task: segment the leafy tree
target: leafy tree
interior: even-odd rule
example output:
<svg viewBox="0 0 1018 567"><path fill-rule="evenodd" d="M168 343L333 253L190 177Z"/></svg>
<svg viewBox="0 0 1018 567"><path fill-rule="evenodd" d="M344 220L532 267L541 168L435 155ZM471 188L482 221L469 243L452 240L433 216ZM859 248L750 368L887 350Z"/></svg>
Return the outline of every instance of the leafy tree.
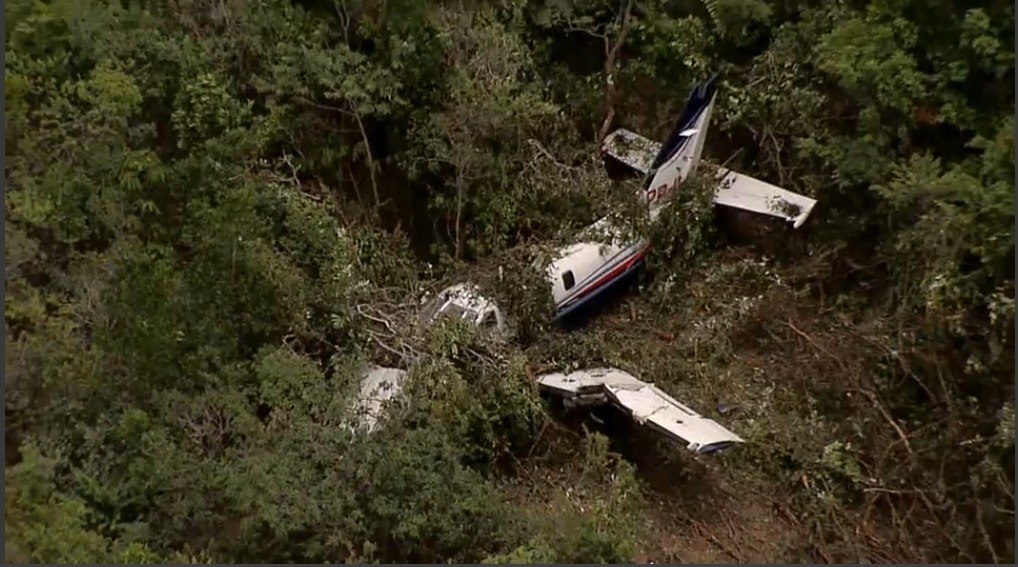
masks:
<svg viewBox="0 0 1018 567"><path fill-rule="evenodd" d="M861 2L594 2L507 0L492 4L371 0L123 3L12 0L6 4L5 316L8 503L5 527L11 561L628 561L633 555L640 490L632 470L592 445L583 485L605 489L592 511L558 510L550 518L524 510L503 489L540 439L545 414L529 378L535 363L623 362L613 336L558 333L546 324L552 306L542 271L552 249L602 216L652 241L647 300L660 314L676 314L699 271L718 263L715 279L764 277L717 252L708 163L654 227L638 221L632 183L610 181L603 172L597 144L613 127L628 126L660 140L691 86L716 71L722 76L706 156L818 199L807 259L782 260L809 274L799 294L815 294L846 320L875 322L879 347L855 352L874 403L863 408L828 400L821 416L812 397L787 410L821 430L856 435L857 443L796 445L772 431L776 446L756 472L785 487L783 461L816 473L830 495L820 518L866 517L896 523L904 556L944 560L1013 561L1013 442L1014 248L1014 6L917 0ZM453 324L424 331L410 321L433 264L476 280L510 315L519 342L501 341ZM377 436L357 437L348 431L350 398L368 361L404 364L412 376ZM718 335L706 354L714 364L733 354L734 342L721 323L695 332ZM862 509L866 471L900 493ZM686 368L685 351L662 349L660 366ZM898 521L914 502L929 522ZM905 441L887 434L887 421L911 430ZM802 515L821 510L798 499ZM911 457L891 463L905 444Z"/></svg>

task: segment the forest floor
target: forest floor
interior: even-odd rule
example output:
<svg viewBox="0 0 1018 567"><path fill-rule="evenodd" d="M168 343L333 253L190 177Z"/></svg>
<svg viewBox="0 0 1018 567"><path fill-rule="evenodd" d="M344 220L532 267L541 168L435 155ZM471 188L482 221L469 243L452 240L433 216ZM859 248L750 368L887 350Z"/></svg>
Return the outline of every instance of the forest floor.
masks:
<svg viewBox="0 0 1018 567"><path fill-rule="evenodd" d="M847 325L838 308L826 307L816 293L819 263L808 257L779 265L744 247L723 250L714 261L689 276L683 290L660 293L660 288L624 294L580 329L562 333L561 341L602 345L603 363L623 368L660 387L709 418L715 419L748 441L719 456L702 457L665 445L651 434L624 419L610 421L612 448L633 463L646 489L640 513L642 540L636 545L638 562L683 563L858 561L872 556L850 533L835 546L815 542L801 508L803 500L819 496L807 472L810 462L819 462L826 446L837 441L837 424L823 423L824 396L842 397L863 356L857 354L868 326L862 321ZM556 507L566 500L577 506L600 495L577 492L581 472L569 455L579 444L583 426L592 427L591 418L558 415L553 434L545 434L519 477L518 498L532 506ZM672 305L660 305L661 297L672 297ZM873 409L847 403L869 414Z"/></svg>
<svg viewBox="0 0 1018 567"><path fill-rule="evenodd" d="M649 487L637 519L643 536L635 544L637 551L633 561L639 563L764 563L793 561L792 550L801 547L804 540L802 530L789 510L789 503L779 501L762 486L750 487L713 470L709 480L696 486L669 476L668 468L643 467L638 470L638 475ZM582 483L582 472L579 467L548 465L529 466L516 489L517 499L526 506L549 515L567 505L582 511L589 501L603 497L587 483L584 490L576 490Z"/></svg>

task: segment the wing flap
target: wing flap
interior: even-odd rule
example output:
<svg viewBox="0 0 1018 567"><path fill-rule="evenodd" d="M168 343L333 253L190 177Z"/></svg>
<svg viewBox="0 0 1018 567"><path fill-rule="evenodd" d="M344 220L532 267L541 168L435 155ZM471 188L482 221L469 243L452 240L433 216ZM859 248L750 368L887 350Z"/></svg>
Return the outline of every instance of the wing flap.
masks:
<svg viewBox="0 0 1018 567"><path fill-rule="evenodd" d="M715 197L715 203L726 206L781 218L793 223L794 228L800 227L808 218L817 202L816 200L781 188L750 176L723 168L719 173L720 184Z"/></svg>
<svg viewBox="0 0 1018 567"><path fill-rule="evenodd" d="M642 174L646 174L649 170L662 145L627 129L617 129L607 136L602 145L603 151L616 160L632 168Z"/></svg>

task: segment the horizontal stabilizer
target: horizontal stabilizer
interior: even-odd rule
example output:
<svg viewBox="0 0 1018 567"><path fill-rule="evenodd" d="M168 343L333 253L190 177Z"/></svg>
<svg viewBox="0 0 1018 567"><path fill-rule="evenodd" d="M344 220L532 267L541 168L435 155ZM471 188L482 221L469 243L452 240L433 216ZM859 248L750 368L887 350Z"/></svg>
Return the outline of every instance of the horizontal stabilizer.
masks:
<svg viewBox="0 0 1018 567"><path fill-rule="evenodd" d="M787 190L738 172L722 169L717 176L721 181L715 197L715 203L721 205L782 218L793 223L794 228L800 227L807 219L817 202L816 200Z"/></svg>
<svg viewBox="0 0 1018 567"><path fill-rule="evenodd" d="M716 422L700 415L653 385L644 382L623 371L615 369L587 369L566 374L552 373L538 377L538 383L541 390L564 399L567 405L584 406L615 405L641 425L646 425L697 453L710 453L744 441Z"/></svg>
<svg viewBox="0 0 1018 567"><path fill-rule="evenodd" d="M616 160L632 168L642 174L646 174L649 170L662 145L626 129L618 129L609 134L605 139L602 146L603 151Z"/></svg>

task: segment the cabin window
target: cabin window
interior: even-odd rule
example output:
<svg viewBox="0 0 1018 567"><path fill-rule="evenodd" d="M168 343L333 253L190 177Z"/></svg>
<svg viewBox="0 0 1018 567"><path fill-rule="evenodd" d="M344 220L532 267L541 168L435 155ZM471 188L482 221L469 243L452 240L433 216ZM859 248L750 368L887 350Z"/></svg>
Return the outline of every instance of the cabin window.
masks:
<svg viewBox="0 0 1018 567"><path fill-rule="evenodd" d="M569 290L574 287L575 283L574 275L573 275L572 271L567 271L563 273L562 277L564 288L565 290Z"/></svg>

